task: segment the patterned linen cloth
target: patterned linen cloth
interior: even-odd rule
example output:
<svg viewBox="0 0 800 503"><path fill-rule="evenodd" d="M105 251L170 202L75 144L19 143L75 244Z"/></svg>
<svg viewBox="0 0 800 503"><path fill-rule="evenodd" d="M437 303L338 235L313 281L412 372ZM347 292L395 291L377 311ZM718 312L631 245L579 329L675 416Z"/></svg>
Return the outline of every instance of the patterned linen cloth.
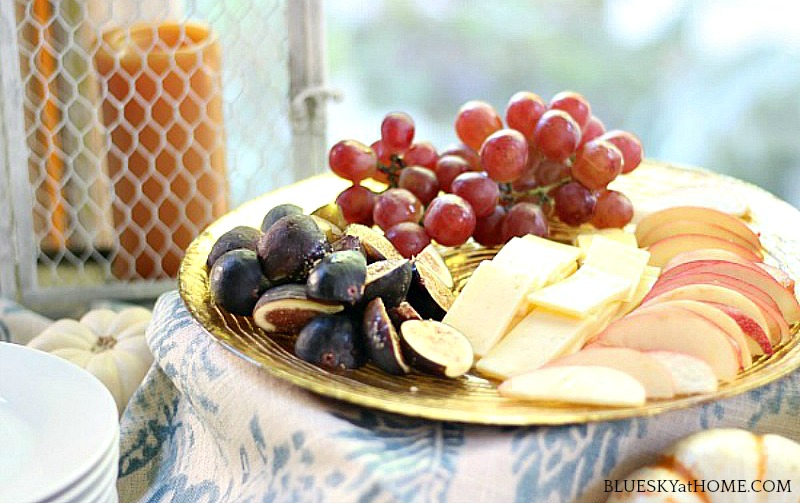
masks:
<svg viewBox="0 0 800 503"><path fill-rule="evenodd" d="M655 460L658 452L689 433L713 427L741 427L760 433L777 433L800 442L800 372L751 392L703 406L646 418L558 427L490 427L429 421L378 412L322 398L275 378L218 345L191 317L174 291L159 298L147 338L157 361L123 415L119 487L120 501L177 502L585 502L605 501L604 479L621 479L636 467Z"/></svg>

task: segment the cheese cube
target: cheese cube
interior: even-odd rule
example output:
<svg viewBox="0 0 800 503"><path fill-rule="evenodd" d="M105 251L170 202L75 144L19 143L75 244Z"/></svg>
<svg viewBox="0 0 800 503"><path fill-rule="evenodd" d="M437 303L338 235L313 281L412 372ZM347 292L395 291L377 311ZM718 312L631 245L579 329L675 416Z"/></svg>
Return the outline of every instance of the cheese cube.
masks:
<svg viewBox="0 0 800 503"><path fill-rule="evenodd" d="M593 239L587 251L583 267L590 266L625 279L629 283L629 288L623 300L630 301L634 295L642 274L648 263L650 255L647 251L629 246L597 234Z"/></svg>
<svg viewBox="0 0 800 503"><path fill-rule="evenodd" d="M530 279L528 275L517 273L499 266L492 261L483 261L475 271L445 316L443 322L455 328L464 334L470 342L476 356L480 357L487 353L510 329L518 312L525 304L525 298L530 290Z"/></svg>
<svg viewBox="0 0 800 503"><path fill-rule="evenodd" d="M584 265L572 276L530 294L527 298L528 302L536 306L545 308L571 316L584 317L613 302L624 300L630 288L630 280L604 271L589 265Z"/></svg>

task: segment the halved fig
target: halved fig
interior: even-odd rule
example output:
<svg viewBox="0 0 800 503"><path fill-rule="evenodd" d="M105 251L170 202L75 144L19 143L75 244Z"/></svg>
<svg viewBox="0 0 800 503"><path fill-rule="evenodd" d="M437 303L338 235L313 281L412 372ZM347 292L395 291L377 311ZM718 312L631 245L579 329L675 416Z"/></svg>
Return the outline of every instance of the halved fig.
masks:
<svg viewBox="0 0 800 503"><path fill-rule="evenodd" d="M267 290L259 299L253 311L253 316L255 324L268 333L277 333L293 335L298 333L315 317L322 314L333 314L343 310L344 306L339 303L325 302L307 298L305 285L293 284L286 284Z"/></svg>
<svg viewBox="0 0 800 503"><path fill-rule="evenodd" d="M365 310L363 320L363 327L367 354L375 365L382 370L393 375L403 375L409 372L410 368L406 363L402 353L399 336L387 313L385 306L381 298L377 297L370 301Z"/></svg>
<svg viewBox="0 0 800 503"><path fill-rule="evenodd" d="M463 375L472 367L474 356L473 350L467 338L459 331L443 323L433 320L410 320L403 323L400 328L401 344L406 361L415 369L425 373L443 377L457 377Z"/></svg>
<svg viewBox="0 0 800 503"><path fill-rule="evenodd" d="M348 316L340 315L321 315L314 318L302 329L295 343L295 354L303 360L330 371L338 371L357 368L363 364L364 360L363 356L362 337L356 326Z"/></svg>
<svg viewBox="0 0 800 503"><path fill-rule="evenodd" d="M354 223L347 226L344 230L345 234L358 237L367 254L367 258L369 262L390 259L403 259L402 255L398 252L387 238L380 233L364 225Z"/></svg>
<svg viewBox="0 0 800 503"><path fill-rule="evenodd" d="M237 226L221 235L214 244L207 258L206 266L210 269L219 257L230 251L237 249L248 249L256 252L258 240L261 238L262 232L252 227L244 226Z"/></svg>
<svg viewBox="0 0 800 503"><path fill-rule="evenodd" d="M324 234L311 217L299 214L291 214L278 219L260 238L257 248L258 254L264 273L272 283L282 283L304 281L315 262L323 257L330 247Z"/></svg>
<svg viewBox="0 0 800 503"><path fill-rule="evenodd" d="M454 281L450 271L441 255L434 244L429 244L413 259L417 262L421 262L430 268L432 272L436 274L442 282L448 289L452 289L454 285Z"/></svg>
<svg viewBox="0 0 800 503"><path fill-rule="evenodd" d="M403 259L392 259L374 262L368 265L363 301L368 302L380 296L387 307L396 306L406 298L412 280L412 266L409 260Z"/></svg>
<svg viewBox="0 0 800 503"><path fill-rule="evenodd" d="M410 320L422 320L422 318L418 312L407 301L403 301L397 306L387 309L388 314L395 327L399 329L403 322Z"/></svg>
<svg viewBox="0 0 800 503"><path fill-rule="evenodd" d="M331 251L335 252L338 251L352 250L357 251L367 258L367 254L358 237L351 235L345 235L331 244Z"/></svg>
<svg viewBox="0 0 800 503"><path fill-rule="evenodd" d="M354 304L361 300L364 293L367 273L367 264L365 258L358 251L349 250L330 253L326 256L310 271L306 284L306 293L311 298L326 301Z"/></svg>
<svg viewBox="0 0 800 503"><path fill-rule="evenodd" d="M453 304L454 296L451 290L424 262L412 262L412 279L407 298L408 302L419 312L422 317L428 319L441 320Z"/></svg>
<svg viewBox="0 0 800 503"><path fill-rule="evenodd" d="M344 217L339 206L334 201L318 208L311 213L312 216L317 216L328 221L340 229L344 229L348 223Z"/></svg>
<svg viewBox="0 0 800 503"><path fill-rule="evenodd" d="M288 215L299 215L303 214L303 210L299 206L292 204L280 204L269 210L262 221L261 228L261 232L267 232L271 226L281 218Z"/></svg>
<svg viewBox="0 0 800 503"><path fill-rule="evenodd" d="M332 223L320 217L311 214L311 217L325 236L328 242L332 243L343 237L343 233L341 229Z"/></svg>

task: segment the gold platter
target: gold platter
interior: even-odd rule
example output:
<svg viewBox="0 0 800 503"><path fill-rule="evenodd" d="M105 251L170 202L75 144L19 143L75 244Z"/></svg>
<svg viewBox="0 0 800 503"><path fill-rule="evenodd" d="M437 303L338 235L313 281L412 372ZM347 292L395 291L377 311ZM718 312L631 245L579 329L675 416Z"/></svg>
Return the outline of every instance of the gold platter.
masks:
<svg viewBox="0 0 800 503"><path fill-rule="evenodd" d="M768 358L762 358L733 382L722 385L717 393L650 402L641 407L619 408L588 407L530 403L502 398L497 394L495 384L472 373L458 379L441 379L415 374L399 377L387 375L370 365L344 374L327 373L295 357L291 350L293 340L288 337L268 337L249 318L231 315L215 306L210 299L205 259L217 237L237 225L259 226L264 214L275 204L291 202L309 211L334 199L336 194L347 186L347 182L330 175L320 175L286 187L250 202L220 219L194 240L187 251L179 272L179 292L193 317L222 345L273 375L318 394L375 409L428 419L499 425L549 425L609 420L658 414L736 395L772 382L800 368L800 344L796 326L791 339ZM615 187L630 196L637 210L659 201L687 204L701 200L716 206L737 205L744 210L751 224L761 235L768 261L779 265L794 278L800 278L800 240L786 231L800 228L800 211L759 188L741 181L702 170L647 161L634 172L615 181ZM445 250L444 255L459 287L480 261L493 255L494 251L467 245L461 248ZM556 228L554 234L564 237L567 230Z"/></svg>

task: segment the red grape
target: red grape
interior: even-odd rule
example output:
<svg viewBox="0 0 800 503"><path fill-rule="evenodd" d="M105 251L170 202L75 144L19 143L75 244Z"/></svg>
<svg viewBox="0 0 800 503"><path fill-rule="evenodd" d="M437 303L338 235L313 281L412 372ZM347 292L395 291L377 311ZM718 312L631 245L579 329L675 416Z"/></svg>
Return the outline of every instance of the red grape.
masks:
<svg viewBox="0 0 800 503"><path fill-rule="evenodd" d="M578 93L569 91L565 91L557 94L553 97L549 105L549 110L562 110L569 114L576 122L581 130L585 128L591 116L591 108L586 98Z"/></svg>
<svg viewBox="0 0 800 503"><path fill-rule="evenodd" d="M547 186L558 182L570 176L570 167L562 162L558 162L545 159L540 163L535 171L535 178L539 186Z"/></svg>
<svg viewBox="0 0 800 503"><path fill-rule="evenodd" d="M372 148L376 155L379 166L388 167L391 165L391 153L386 150L382 141L378 140L371 144L370 148ZM389 180L387 174L376 167L375 173L372 176L373 179L387 184Z"/></svg>
<svg viewBox="0 0 800 503"><path fill-rule="evenodd" d="M617 130L613 130L604 134L601 139L609 141L613 144L621 151L623 160L622 171L623 174L629 173L635 169L640 164L643 157L643 149L642 144L638 137L629 132Z"/></svg>
<svg viewBox="0 0 800 503"><path fill-rule="evenodd" d="M376 198L376 194L367 188L359 185L354 185L344 190L337 196L336 201L341 210L343 216L348 223L357 223L371 226L373 221L372 216Z"/></svg>
<svg viewBox="0 0 800 503"><path fill-rule="evenodd" d="M430 238L423 227L416 223L410 222L402 222L393 226L386 231L386 237L394 246L403 257L410 258L421 252L430 242Z"/></svg>
<svg viewBox="0 0 800 503"><path fill-rule="evenodd" d="M592 190L597 190L605 187L621 173L623 161L622 155L618 148L609 142L601 140L594 140L585 144L578 152L571 169L572 177L586 187Z"/></svg>
<svg viewBox="0 0 800 503"><path fill-rule="evenodd" d="M533 133L538 122L543 113L547 110L547 106L543 99L538 95L534 93L525 91L520 91L513 95L510 99L506 109L505 116L508 127L519 131L529 140L533 137Z"/></svg>
<svg viewBox="0 0 800 503"><path fill-rule="evenodd" d="M536 179L537 167L527 167L523 174L512 182L512 190L519 192L526 191L540 186Z"/></svg>
<svg viewBox="0 0 800 503"><path fill-rule="evenodd" d="M486 139L480 151L482 165L492 179L501 183L511 182L522 175L528 163L528 144L524 136L519 131L512 129L503 129L494 133Z"/></svg>
<svg viewBox="0 0 800 503"><path fill-rule="evenodd" d="M385 231L399 222L419 222L423 212L422 205L415 195L406 189L398 188L389 188L378 196L373 209L373 222Z"/></svg>
<svg viewBox="0 0 800 503"><path fill-rule="evenodd" d="M472 234L476 225L476 218L472 207L462 198L453 194L445 194L437 197L431 202L424 218L424 226L427 233L439 243L445 246L457 246L463 244Z"/></svg>
<svg viewBox="0 0 800 503"><path fill-rule="evenodd" d="M398 187L408 190L416 196L423 205L427 205L439 193L439 183L434 172L423 167L417 166L411 166L401 169L398 182Z"/></svg>
<svg viewBox="0 0 800 503"><path fill-rule="evenodd" d="M455 155L465 160L470 166L470 171L482 171L483 169L481 165L479 154L474 150L463 144L454 144L445 149L441 154L441 157L448 155Z"/></svg>
<svg viewBox="0 0 800 503"><path fill-rule="evenodd" d="M451 184L452 193L461 197L471 205L477 218L485 217L491 214L498 203L500 192L497 183L491 179L484 173L469 172L460 174Z"/></svg>
<svg viewBox="0 0 800 503"><path fill-rule="evenodd" d="M498 204L494 209L492 213L485 217L477 219L475 228L473 232L473 237L477 243L487 247L496 246L504 243L502 232L502 225L506 215L505 209Z"/></svg>
<svg viewBox="0 0 800 503"><path fill-rule="evenodd" d="M513 205L503 221L501 229L503 241L506 242L515 237L530 234L542 237L546 237L549 233L549 227L545 216L540 206L529 202L520 202Z"/></svg>
<svg viewBox="0 0 800 503"><path fill-rule="evenodd" d="M596 197L591 191L579 183L573 181L559 187L555 192L555 210L558 217L562 222L572 226L577 226L590 220L594 212L596 204Z"/></svg>
<svg viewBox="0 0 800 503"><path fill-rule="evenodd" d="M566 112L559 110L549 110L543 114L538 123L534 132L533 139L535 145L546 158L556 161L565 161L576 150L581 138L580 128L576 121Z"/></svg>
<svg viewBox="0 0 800 503"><path fill-rule="evenodd" d="M381 138L387 150L393 153L401 153L411 146L413 140L415 129L414 122L410 116L401 112L394 112L386 115L381 124Z"/></svg>
<svg viewBox="0 0 800 503"><path fill-rule="evenodd" d="M403 161L406 166L421 166L434 171L439 157L435 148L430 142L419 142L411 145L411 147L407 150L403 156Z"/></svg>
<svg viewBox="0 0 800 503"><path fill-rule="evenodd" d="M355 140L343 140L334 145L329 152L329 165L332 171L339 176L354 182L358 182L373 175L376 171L377 159L375 152L369 147Z"/></svg>
<svg viewBox="0 0 800 503"><path fill-rule="evenodd" d="M619 192L611 190L602 190L597 195L597 202L594 215L589 222L597 228L621 228L628 224L632 219L634 211L633 206L629 199L623 194Z"/></svg>
<svg viewBox="0 0 800 503"><path fill-rule="evenodd" d="M605 125L596 116L592 115L582 131L581 140L578 148L582 147L587 142L599 137L605 133Z"/></svg>
<svg viewBox="0 0 800 503"><path fill-rule="evenodd" d="M470 166L465 160L458 156L452 155L446 155L441 157L437 163L436 170L436 176L438 180L440 189L446 192L450 192L452 182L459 174L470 171Z"/></svg>
<svg viewBox="0 0 800 503"><path fill-rule="evenodd" d="M485 102L474 100L466 103L461 107L457 115L455 123L456 134L462 142L474 150L478 152L486 138L496 131L502 129L502 120L492 106Z"/></svg>

